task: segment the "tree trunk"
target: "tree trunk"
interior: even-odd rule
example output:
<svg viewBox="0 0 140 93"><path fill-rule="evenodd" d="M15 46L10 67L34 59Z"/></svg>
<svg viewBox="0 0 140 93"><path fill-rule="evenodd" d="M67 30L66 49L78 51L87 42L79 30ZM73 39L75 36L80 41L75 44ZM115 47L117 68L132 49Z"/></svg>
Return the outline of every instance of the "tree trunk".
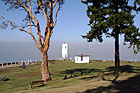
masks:
<svg viewBox="0 0 140 93"><path fill-rule="evenodd" d="M116 31L115 42L115 74L117 74L117 76L120 72L120 65L119 52L119 35L118 31Z"/></svg>
<svg viewBox="0 0 140 93"><path fill-rule="evenodd" d="M42 80L44 80L46 82L47 81L51 81L50 72L48 66L48 57L47 52L42 52L42 61L41 66Z"/></svg>

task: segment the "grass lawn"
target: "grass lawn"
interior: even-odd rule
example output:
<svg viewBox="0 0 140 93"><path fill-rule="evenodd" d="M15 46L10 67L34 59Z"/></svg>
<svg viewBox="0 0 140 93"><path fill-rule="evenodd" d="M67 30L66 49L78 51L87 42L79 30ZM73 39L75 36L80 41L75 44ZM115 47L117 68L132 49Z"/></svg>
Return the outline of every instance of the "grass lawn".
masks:
<svg viewBox="0 0 140 93"><path fill-rule="evenodd" d="M114 67L114 62L98 62L92 61L88 64L76 64L73 62L68 60L66 61L59 61L49 62L49 70L50 68L52 74L51 75L52 81L50 82L45 83L45 86L37 85L32 89L30 89L30 82L32 81L41 80L41 71L40 64L28 65L27 64L25 69L19 66L15 67L11 67L5 68L0 67L0 78L1 76L5 76L10 79L6 81L0 81L0 92L3 93L21 92L23 93L32 92L53 93L57 93L62 92L60 93L65 93L69 91L70 93L79 92L83 93L96 92L102 92L106 93L111 92L126 92L130 93L130 91L140 92L140 84L137 82L140 82L140 62L121 62L121 68L122 74L117 78L113 75ZM102 77L102 74L98 76L98 75L100 71L104 71L104 75Z"/></svg>

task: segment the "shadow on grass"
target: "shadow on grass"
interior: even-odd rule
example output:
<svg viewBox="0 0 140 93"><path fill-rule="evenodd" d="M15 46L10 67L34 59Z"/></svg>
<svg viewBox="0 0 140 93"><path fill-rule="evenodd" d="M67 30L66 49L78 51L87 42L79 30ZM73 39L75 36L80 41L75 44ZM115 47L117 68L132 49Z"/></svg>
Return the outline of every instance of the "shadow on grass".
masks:
<svg viewBox="0 0 140 93"><path fill-rule="evenodd" d="M45 85L40 84L36 85L34 85L33 88L30 89L34 89L42 87L46 85L44 84Z"/></svg>
<svg viewBox="0 0 140 93"><path fill-rule="evenodd" d="M61 72L61 74L77 74L81 75L88 74L99 71L99 69L69 69L71 70L66 70Z"/></svg>
<svg viewBox="0 0 140 93"><path fill-rule="evenodd" d="M140 74L137 74L137 75L126 80L120 81L116 81L119 76L116 76L114 75L115 78L112 80L111 79L112 84L111 85L106 87L102 86L94 89L89 89L81 93L103 93L101 92L110 93L115 93L113 92L118 93L140 93L140 82L139 84L140 80ZM140 71L139 67L135 68L137 67L134 68L133 66L129 65L125 65L120 67L122 73L125 72L129 73L127 74L132 73L140 73ZM113 74L113 73L115 69L115 68L116 67L112 66L107 68L106 67L105 72L108 72L108 74L104 74L104 75L108 75ZM87 78L82 78L84 79L93 78L91 77L85 77ZM110 80L106 80L105 79L103 80L108 81ZM94 79L94 76L93 77Z"/></svg>
<svg viewBox="0 0 140 93"><path fill-rule="evenodd" d="M88 69L84 68L78 69L68 69L64 71L60 72L60 74L65 74L64 80L67 79L77 77L77 76L88 75L92 73L97 73L97 76L93 76L81 78L82 79L90 79L95 78L99 76L101 76L102 79L105 80L103 76L105 75L109 75L113 74L115 78L114 79L112 82L115 82L119 76L117 75L118 76L114 75L115 66L109 66L111 67L107 67L104 71L100 69ZM140 69L138 68L136 69L135 70L133 66L129 65L124 65L120 67L121 72L134 73L139 73L140 71Z"/></svg>
<svg viewBox="0 0 140 93"><path fill-rule="evenodd" d="M7 78L3 81L9 81L11 79Z"/></svg>
<svg viewBox="0 0 140 93"><path fill-rule="evenodd" d="M133 66L129 65L125 65L120 67L121 72L123 72L134 73L134 71ZM111 67L106 68L106 71L110 72L111 71L115 71L115 67L113 66L109 66ZM140 70L140 69L139 68L139 70Z"/></svg>
<svg viewBox="0 0 140 93"><path fill-rule="evenodd" d="M64 80L65 79L67 79L79 76L86 75L100 71L99 69L69 69L71 70L66 70L59 73L61 74L65 74Z"/></svg>
<svg viewBox="0 0 140 93"><path fill-rule="evenodd" d="M106 87L102 86L94 89L89 89L81 93L100 93L104 92L109 93L115 93L113 92L118 93L140 93L140 75L136 75L136 76L130 78L126 80L121 81L117 81L115 82L111 85Z"/></svg>

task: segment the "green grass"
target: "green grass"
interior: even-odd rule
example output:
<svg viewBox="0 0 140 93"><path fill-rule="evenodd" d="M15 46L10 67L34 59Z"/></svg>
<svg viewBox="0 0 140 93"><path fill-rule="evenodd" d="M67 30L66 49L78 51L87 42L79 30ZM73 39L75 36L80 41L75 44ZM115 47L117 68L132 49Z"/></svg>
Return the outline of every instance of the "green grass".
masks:
<svg viewBox="0 0 140 93"><path fill-rule="evenodd" d="M51 82L47 82L45 86L38 86L37 84L33 90L29 89L30 87L30 82L36 80L41 80L41 71L40 64L31 65L27 65L25 69L22 68L18 66L19 67L0 68L0 76L5 76L11 80L5 81L0 81L0 92L5 93L22 91L25 92L29 90L29 91L33 91L36 89L38 89L43 88L44 90L49 89L60 88L64 87L73 86L77 84L78 83L85 81L89 81L91 80L101 78L97 76L98 71L101 70L105 71L105 77L109 79L109 78L113 77L113 75L109 73L113 73L114 67L114 62L99 62L91 61L91 63L87 64L75 64L74 62L67 60L63 61L56 61L52 63L51 61L49 64L49 69L50 69L52 74L51 76L52 80ZM122 77L126 76L131 77L132 74L129 73L138 73L140 72L139 67L140 69L140 63L138 62L121 62L121 70L127 74L122 74L121 78ZM67 75L67 79L63 80L66 75ZM76 76L72 78L71 75L73 76L76 75Z"/></svg>

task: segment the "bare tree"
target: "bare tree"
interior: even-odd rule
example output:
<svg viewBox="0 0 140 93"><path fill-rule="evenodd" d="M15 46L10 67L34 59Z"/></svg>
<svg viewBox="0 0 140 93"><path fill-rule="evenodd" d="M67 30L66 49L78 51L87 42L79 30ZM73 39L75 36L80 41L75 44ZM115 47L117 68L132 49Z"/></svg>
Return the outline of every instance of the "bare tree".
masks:
<svg viewBox="0 0 140 93"><path fill-rule="evenodd" d="M63 4L63 0L3 0L4 3L5 1L5 5L9 5L8 11L10 9L23 10L27 16L23 19L23 23L25 23L21 25L17 25L16 23L9 20L2 16L0 16L1 20L2 19L1 23L2 21L1 27L5 28L10 26L13 28L11 29L16 28L20 31L24 32L30 35L34 41L37 47L41 52L42 56L41 68L42 80L46 81L50 81L51 80L50 73L48 66L48 55L47 53L49 48L50 40L51 37L53 32L53 28L54 28L57 22L57 16L60 9ZM45 27L44 31L41 30L39 16L36 14L40 14L45 17L45 20L43 21L46 21ZM37 32L37 35L34 33Z"/></svg>

